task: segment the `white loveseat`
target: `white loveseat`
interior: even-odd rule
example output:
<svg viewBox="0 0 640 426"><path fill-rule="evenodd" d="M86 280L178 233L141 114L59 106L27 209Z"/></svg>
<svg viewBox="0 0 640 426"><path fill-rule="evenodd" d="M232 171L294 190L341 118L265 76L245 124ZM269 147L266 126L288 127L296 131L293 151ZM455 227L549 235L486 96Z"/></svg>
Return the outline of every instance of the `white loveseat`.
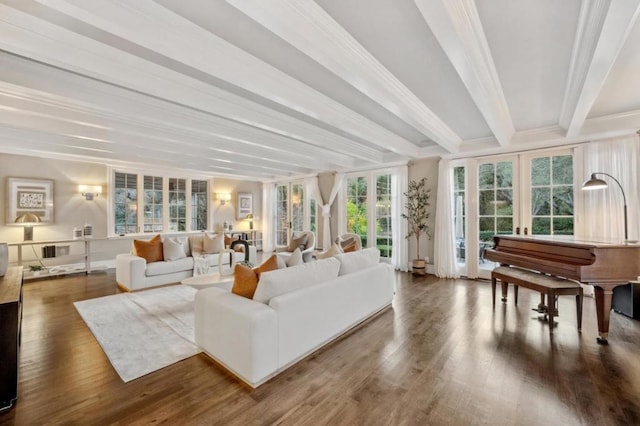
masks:
<svg viewBox="0 0 640 426"><path fill-rule="evenodd" d="M126 291L133 291L172 283L176 283L193 276L194 266L194 258L189 247L186 257L174 260L167 260L149 263L143 258L129 253L116 255L116 280L119 287ZM214 268L209 271L213 271L219 260L219 254L204 254L208 265ZM257 259L257 251L255 246L249 246L249 262L256 263ZM234 257L236 262L245 261L245 252L235 252ZM227 266L230 262L229 254L222 257L222 264ZM183 242L188 245L192 236L189 240L184 236Z"/></svg>
<svg viewBox="0 0 640 426"><path fill-rule="evenodd" d="M379 251L373 248L261 274L254 299L267 299L265 303L236 295L224 289L214 287L198 291L195 298L195 342L210 356L252 387L256 387L316 350L392 304L395 287L395 275L391 265L378 263ZM265 284L271 285L271 292L283 293L272 297L269 291L260 291ZM289 285L295 288L291 291L281 292Z"/></svg>

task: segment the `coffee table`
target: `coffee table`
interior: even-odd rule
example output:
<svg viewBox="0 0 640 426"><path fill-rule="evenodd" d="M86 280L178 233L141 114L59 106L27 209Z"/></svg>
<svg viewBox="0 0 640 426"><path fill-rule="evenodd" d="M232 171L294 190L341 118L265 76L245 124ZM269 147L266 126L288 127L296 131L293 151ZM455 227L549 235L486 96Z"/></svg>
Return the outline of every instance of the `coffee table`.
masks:
<svg viewBox="0 0 640 426"><path fill-rule="evenodd" d="M202 289L211 287L215 287L223 289L230 291L233 285L234 275L221 275L217 272L213 273L210 273L184 279L181 283L192 287L196 289Z"/></svg>

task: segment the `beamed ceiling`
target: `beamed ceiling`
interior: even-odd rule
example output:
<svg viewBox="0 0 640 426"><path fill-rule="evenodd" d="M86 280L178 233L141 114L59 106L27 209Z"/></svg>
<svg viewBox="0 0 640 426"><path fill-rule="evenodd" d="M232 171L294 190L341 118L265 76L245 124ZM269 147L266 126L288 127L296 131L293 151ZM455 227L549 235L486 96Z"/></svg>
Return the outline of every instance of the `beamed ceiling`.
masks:
<svg viewBox="0 0 640 426"><path fill-rule="evenodd" d="M150 167L214 176L259 180L279 179L327 171L366 168L431 156L459 157L552 146L635 132L640 126L640 0L156 0L0 0L0 152L99 162L123 168Z"/></svg>

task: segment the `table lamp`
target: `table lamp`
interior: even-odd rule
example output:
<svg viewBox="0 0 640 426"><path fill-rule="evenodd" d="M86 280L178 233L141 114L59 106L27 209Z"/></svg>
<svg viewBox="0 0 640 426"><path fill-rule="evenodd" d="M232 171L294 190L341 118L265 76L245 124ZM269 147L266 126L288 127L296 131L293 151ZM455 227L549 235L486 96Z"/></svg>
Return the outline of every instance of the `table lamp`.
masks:
<svg viewBox="0 0 640 426"><path fill-rule="evenodd" d="M33 240L33 224L40 223L41 221L40 217L32 213L24 213L17 217L14 222L20 224L24 224L24 241L29 241Z"/></svg>

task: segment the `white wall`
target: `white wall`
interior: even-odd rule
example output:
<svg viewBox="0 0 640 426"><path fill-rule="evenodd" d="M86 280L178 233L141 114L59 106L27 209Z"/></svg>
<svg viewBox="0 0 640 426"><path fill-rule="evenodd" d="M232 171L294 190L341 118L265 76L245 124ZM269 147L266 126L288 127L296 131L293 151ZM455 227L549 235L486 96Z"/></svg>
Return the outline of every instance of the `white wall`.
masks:
<svg viewBox="0 0 640 426"><path fill-rule="evenodd" d="M214 200L212 204L213 210L213 224L212 229L217 232L221 232L225 221L232 225L234 230L249 230L249 221L245 220L238 221L236 216L237 200L238 192L251 193L253 196L254 227L256 227L259 220L261 220L262 206L262 182L242 181L229 179L215 178L213 185L213 193L231 193L231 200L222 205L219 200Z"/></svg>
<svg viewBox="0 0 640 426"><path fill-rule="evenodd" d="M92 224L95 239L92 243L92 261L115 259L116 254L130 251L132 237L116 238L101 240L107 236L108 167L100 164L59 160L27 156L0 154L0 207L0 242L19 242L23 240L23 227L6 223L13 222L13 218L8 218L7 207L8 203L7 184L8 177L15 177L39 179L50 179L54 181L54 223L50 225L39 225L34 227L34 240L38 241L49 240L72 239L72 228ZM262 200L262 183L215 178L212 192L232 192L232 200L225 206L220 206L218 201L212 201L213 215L213 229L222 229L222 223L227 220L234 224L234 229L248 229L249 223L235 221L235 204L237 191L253 193L254 212L261 212ZM102 185L103 195L88 202L77 190L79 184ZM25 247L23 252L25 260L35 259L31 247ZM74 242L71 246L72 254L81 252L82 244ZM17 257L17 249L13 246L10 250L10 261L14 262Z"/></svg>

